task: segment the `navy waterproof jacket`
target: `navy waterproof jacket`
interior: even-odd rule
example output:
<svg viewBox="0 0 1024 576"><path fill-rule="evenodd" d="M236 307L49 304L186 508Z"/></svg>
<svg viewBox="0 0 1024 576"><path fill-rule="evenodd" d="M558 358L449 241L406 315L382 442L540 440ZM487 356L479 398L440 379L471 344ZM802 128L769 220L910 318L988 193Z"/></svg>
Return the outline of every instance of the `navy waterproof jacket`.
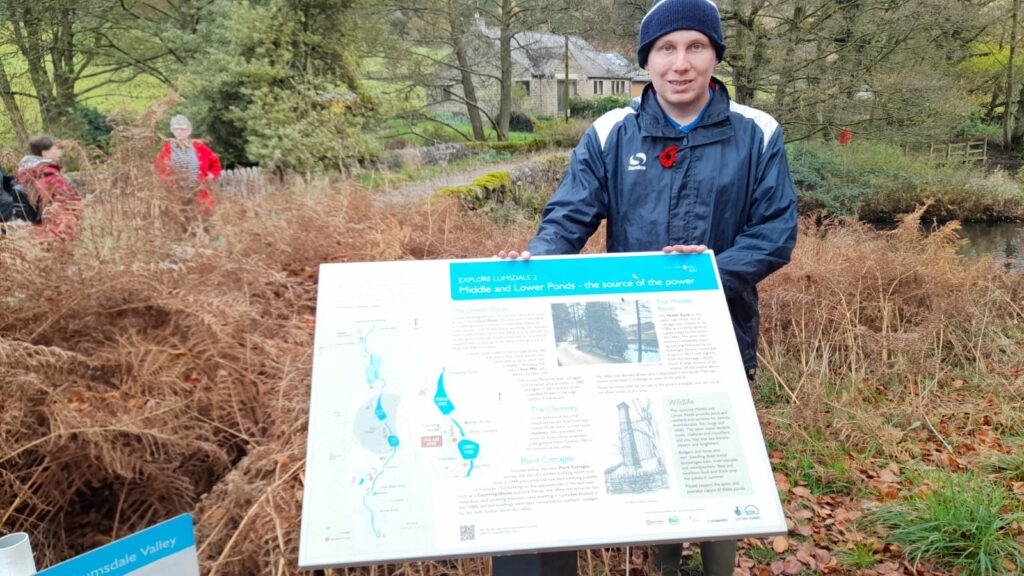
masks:
<svg viewBox="0 0 1024 576"><path fill-rule="evenodd" d="M529 244L529 250L536 255L577 254L603 219L607 219L607 248L609 252L657 251L668 245L705 245L714 250L745 368L756 368L759 320L756 284L789 261L797 236L796 198L788 167L781 129L776 121L766 113L730 101L725 85L714 78L712 98L699 124L686 135L670 123L662 111L651 85L628 107L607 112L590 127L574 151L566 175L544 211L538 232ZM678 146L673 163L667 149Z"/></svg>

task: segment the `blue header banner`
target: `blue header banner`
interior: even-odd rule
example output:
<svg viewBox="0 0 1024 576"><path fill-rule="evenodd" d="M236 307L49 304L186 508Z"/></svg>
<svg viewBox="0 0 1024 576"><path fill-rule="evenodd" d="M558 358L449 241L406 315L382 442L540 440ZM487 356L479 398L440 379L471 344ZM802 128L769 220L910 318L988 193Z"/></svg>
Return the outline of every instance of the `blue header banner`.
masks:
<svg viewBox="0 0 1024 576"><path fill-rule="evenodd" d="M195 546L193 523L190 515L184 514L81 555L37 573L37 576L124 576L166 557Z"/></svg>
<svg viewBox="0 0 1024 576"><path fill-rule="evenodd" d="M458 301L534 297L545 297L708 290L716 290L718 285L710 253L694 254L653 254L595 257L546 258L526 260L503 260L468 262L454 262L450 264L450 283L452 299Z"/></svg>

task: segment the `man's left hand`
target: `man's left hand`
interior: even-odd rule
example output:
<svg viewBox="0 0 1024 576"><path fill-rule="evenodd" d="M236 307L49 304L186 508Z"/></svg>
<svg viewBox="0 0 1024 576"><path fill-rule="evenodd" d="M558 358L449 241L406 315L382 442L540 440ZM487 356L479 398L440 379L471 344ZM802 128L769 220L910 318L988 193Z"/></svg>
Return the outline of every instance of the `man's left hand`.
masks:
<svg viewBox="0 0 1024 576"><path fill-rule="evenodd" d="M707 251L707 247L703 245L674 245L672 246L667 246L663 248L663 252L667 254L699 254Z"/></svg>

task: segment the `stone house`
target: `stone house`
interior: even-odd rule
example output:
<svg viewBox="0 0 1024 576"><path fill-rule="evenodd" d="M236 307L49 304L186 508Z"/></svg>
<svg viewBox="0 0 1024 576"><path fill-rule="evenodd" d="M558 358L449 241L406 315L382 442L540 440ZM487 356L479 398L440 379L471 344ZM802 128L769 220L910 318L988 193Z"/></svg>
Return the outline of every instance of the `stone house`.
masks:
<svg viewBox="0 0 1024 576"><path fill-rule="evenodd" d="M563 89L566 78L565 35L527 31L514 34L512 43L513 110L533 115L557 116L564 113ZM619 54L599 52L579 36L569 36L569 56L568 85L570 97L593 98L612 95L626 97L637 96L647 80L647 73ZM483 25L479 20L471 33L470 69L474 70L474 85L478 102L484 110L496 117L499 105L499 29ZM460 78L454 68L444 66L427 92L429 110L464 114L466 110Z"/></svg>

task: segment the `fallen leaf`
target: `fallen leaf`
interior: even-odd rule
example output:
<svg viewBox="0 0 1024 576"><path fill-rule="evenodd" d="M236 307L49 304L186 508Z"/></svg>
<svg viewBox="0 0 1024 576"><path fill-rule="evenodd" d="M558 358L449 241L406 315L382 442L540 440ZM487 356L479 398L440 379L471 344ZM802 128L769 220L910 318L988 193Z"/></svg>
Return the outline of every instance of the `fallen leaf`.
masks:
<svg viewBox="0 0 1024 576"><path fill-rule="evenodd" d="M1024 482L1012 482L1012 491L1016 494L1024 494Z"/></svg>
<svg viewBox="0 0 1024 576"><path fill-rule="evenodd" d="M898 483L899 479L897 475L887 468L879 471L878 474L878 479L886 483Z"/></svg>
<svg viewBox="0 0 1024 576"><path fill-rule="evenodd" d="M937 457L940 463L950 468L958 469L961 466L960 461L953 455L946 452L940 452Z"/></svg>
<svg viewBox="0 0 1024 576"><path fill-rule="evenodd" d="M896 499L899 495L899 485L895 483L885 482L878 479L871 479L868 483L871 488L878 492L883 499L889 500Z"/></svg>
<svg viewBox="0 0 1024 576"><path fill-rule="evenodd" d="M816 562L811 554L804 550L798 550L795 555L797 560L798 560L804 564L810 566L811 569L815 569Z"/></svg>
<svg viewBox="0 0 1024 576"><path fill-rule="evenodd" d="M810 519L814 516L814 512L810 510L806 509L802 509L795 512L791 515L796 519L801 520L806 520Z"/></svg>
<svg viewBox="0 0 1024 576"><path fill-rule="evenodd" d="M838 508L833 511L833 516L837 524L843 523L844 524L853 521L861 516L861 512L844 508Z"/></svg>
<svg viewBox="0 0 1024 576"><path fill-rule="evenodd" d="M775 552L781 554L787 551L789 547L789 543L788 539L784 536L776 536L772 542L772 547Z"/></svg>
<svg viewBox="0 0 1024 576"><path fill-rule="evenodd" d="M776 560L771 562L770 569L773 576L778 576L784 573L784 564L782 560Z"/></svg>
<svg viewBox="0 0 1024 576"><path fill-rule="evenodd" d="M792 494L802 497L807 497L811 496L811 491L807 487L803 486L797 486L792 488Z"/></svg>
<svg viewBox="0 0 1024 576"><path fill-rule="evenodd" d="M879 563L874 566L874 571L879 574L882 575L890 574L899 571L900 567L897 563L889 561L884 561Z"/></svg>
<svg viewBox="0 0 1024 576"><path fill-rule="evenodd" d="M795 558L791 556L784 561L784 574L791 576L796 576L802 573L805 568L804 564Z"/></svg>
<svg viewBox="0 0 1024 576"><path fill-rule="evenodd" d="M993 444L997 442L998 438L996 434L990 429L982 429L976 432L975 436L985 444Z"/></svg>
<svg viewBox="0 0 1024 576"><path fill-rule="evenodd" d="M774 472L774 477L776 485L778 490L787 491L792 487L788 478L784 473L780 472Z"/></svg>

